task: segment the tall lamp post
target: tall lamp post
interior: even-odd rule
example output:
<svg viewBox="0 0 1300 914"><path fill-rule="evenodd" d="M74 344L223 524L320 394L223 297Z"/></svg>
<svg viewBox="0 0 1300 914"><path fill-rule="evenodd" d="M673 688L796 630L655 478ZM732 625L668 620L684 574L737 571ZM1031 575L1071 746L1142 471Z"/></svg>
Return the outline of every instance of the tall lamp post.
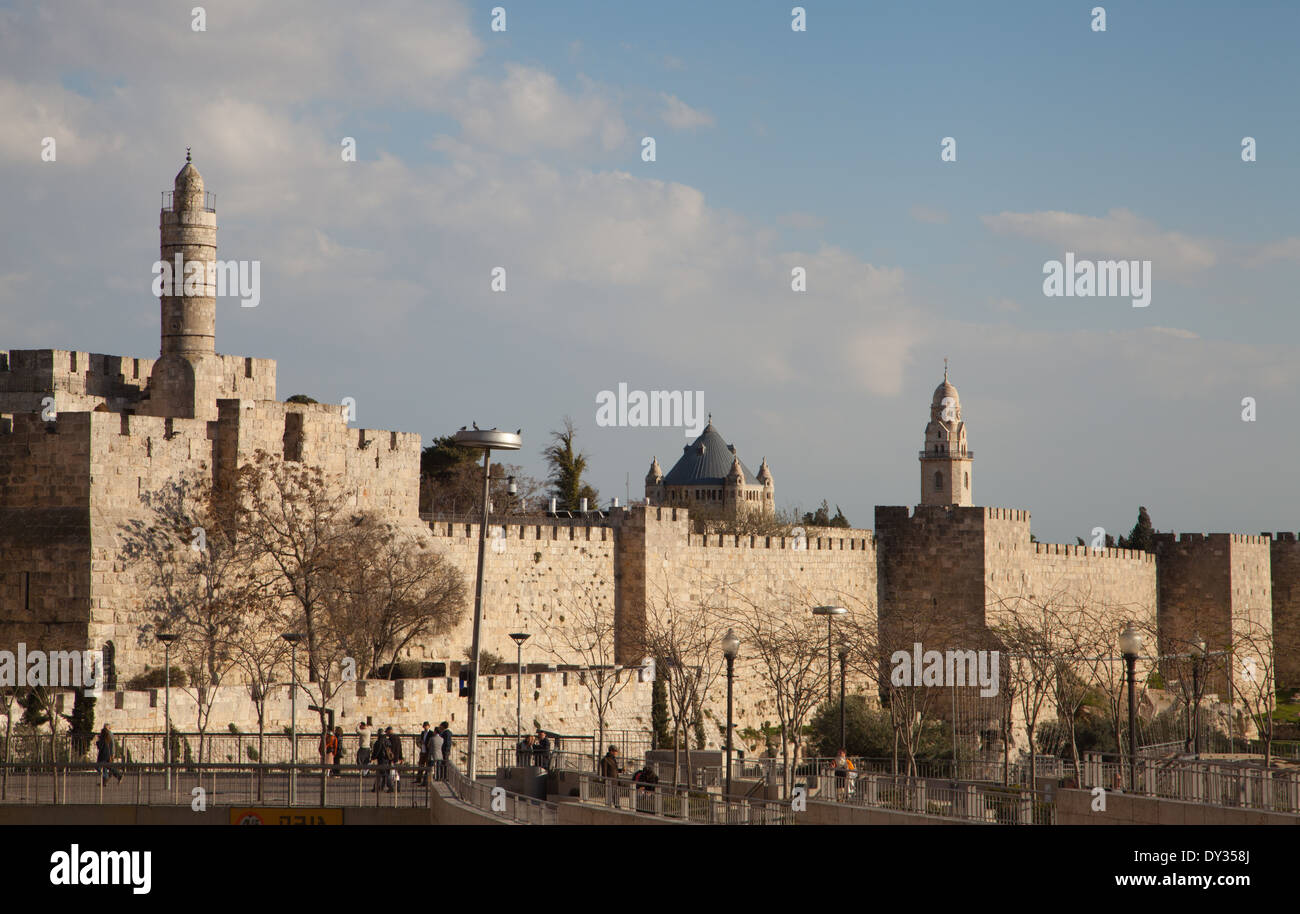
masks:
<svg viewBox="0 0 1300 914"><path fill-rule="evenodd" d="M1129 776L1129 793L1136 793L1137 748L1136 719L1136 663L1144 641L1143 635L1130 621L1119 637L1118 646L1127 666L1130 767Z"/></svg>
<svg viewBox="0 0 1300 914"><path fill-rule="evenodd" d="M1194 637L1190 652L1193 664L1193 705L1191 719L1193 734L1193 753L1195 758L1199 759L1200 750L1199 729L1199 716L1201 692L1201 664L1207 653L1207 643L1198 633Z"/></svg>
<svg viewBox="0 0 1300 914"><path fill-rule="evenodd" d="M732 781L733 732L733 693L734 663L739 651L740 643L733 629L728 629L722 640L722 648L727 667L727 720L726 743L726 773L725 802L730 802Z"/></svg>
<svg viewBox="0 0 1300 914"><path fill-rule="evenodd" d="M290 632L281 634L282 639L291 644L291 757L290 784L290 795L289 802L291 806L295 803L297 752L296 713L296 647L303 639L303 634L296 632Z"/></svg>
<svg viewBox="0 0 1300 914"><path fill-rule="evenodd" d="M479 541L468 692L467 749L467 773L472 782L475 776L476 730L476 713L482 615L482 598L490 490L490 450L519 450L522 444L520 432L510 433L495 429L481 430L476 427L472 430L461 429L454 437L454 443L463 447L479 448L483 450L483 492Z"/></svg>
<svg viewBox="0 0 1300 914"><path fill-rule="evenodd" d="M832 643L833 635L833 621L835 617L846 614L848 610L841 606L817 606L812 609L813 615L826 616L828 628L827 649L828 675L827 684L827 702L833 701L833 647Z"/></svg>
<svg viewBox="0 0 1300 914"><path fill-rule="evenodd" d="M846 725L845 702L846 664L848 653L848 649L846 645L841 644L838 653L840 668L840 744L840 748L846 748Z"/></svg>
<svg viewBox="0 0 1300 914"><path fill-rule="evenodd" d="M166 771L166 787L169 792L171 788L172 775L170 711L170 645L179 637L171 633L158 633L155 638L164 644L165 648L165 707L164 740Z"/></svg>
<svg viewBox="0 0 1300 914"><path fill-rule="evenodd" d="M521 713L522 693L522 644L530 638L530 633L515 632L508 635L517 644L517 672L516 681L517 703L516 726L516 748L517 764L519 760L518 754L521 751L519 747L522 743Z"/></svg>

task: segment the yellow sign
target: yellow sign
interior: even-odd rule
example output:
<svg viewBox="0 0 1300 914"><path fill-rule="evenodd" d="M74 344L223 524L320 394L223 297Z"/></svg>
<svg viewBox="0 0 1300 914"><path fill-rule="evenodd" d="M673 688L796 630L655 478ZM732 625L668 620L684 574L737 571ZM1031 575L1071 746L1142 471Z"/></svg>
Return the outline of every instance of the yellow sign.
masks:
<svg viewBox="0 0 1300 914"><path fill-rule="evenodd" d="M342 809L314 809L271 807L252 807L250 808L231 808L230 813L230 824L235 825L343 825Z"/></svg>

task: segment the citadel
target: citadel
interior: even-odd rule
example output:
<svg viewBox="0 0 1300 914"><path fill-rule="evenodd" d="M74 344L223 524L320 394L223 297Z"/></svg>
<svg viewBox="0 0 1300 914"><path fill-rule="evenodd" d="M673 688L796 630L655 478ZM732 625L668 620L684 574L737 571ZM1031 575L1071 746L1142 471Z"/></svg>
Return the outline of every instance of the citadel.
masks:
<svg viewBox="0 0 1300 914"><path fill-rule="evenodd" d="M631 729L649 729L651 685L636 638L653 603L660 598L705 601L723 580L734 597L805 613L816 604L838 603L878 624L883 645L912 649L903 620L928 619L927 649L997 650L992 628L1010 601L1066 591L1086 594L1111 636L1131 620L1159 636L1154 652L1173 653L1195 633L1221 652L1246 624L1271 632L1272 671L1279 685L1300 685L1300 546L1293 533L1158 534L1155 553L1035 542L1027 509L975 505L974 460L958 392L946 373L931 397L919 459L919 502L913 506L877 506L873 529L809 528L805 538L694 532L690 512L716 508L727 514L774 511L774 476L765 459L753 473L710 422L666 474L655 458L645 479L645 502L594 515L583 524L552 517L505 518L485 568L483 647L503 657L516 656L510 634L564 626L567 608L583 600L613 620L613 658L635 682L619 696L614 724ZM146 517L140 497L187 473L228 480L259 450L323 469L355 504L428 541L473 582L477 564L478 525L420 516L420 439L418 434L351 427L346 406L277 400L275 360L217 353L215 290L209 280L200 294L160 295L160 349L156 358L45 349L0 351L0 648L24 643L48 650L102 650L108 670L98 718L120 729L160 727L157 695L119 690L126 678L162 665L162 646L139 641L144 603L135 571L121 554L123 526ZM512 733L517 692L522 686L525 716L559 732L592 732L592 711L573 670L552 664L530 664L527 677L490 675L478 698L485 727ZM160 212L160 260L215 264L217 213L189 156ZM359 682L344 692L342 716L464 720L451 676L417 682ZM767 696L738 664L737 729L775 719ZM471 640L468 613L453 632L410 649L414 659L452 661ZM218 726L249 721L249 704L232 688L213 714ZM270 724L283 724L288 704L276 698ZM709 745L719 744L719 726L706 733ZM1234 681L1245 675L1243 663L1232 664Z"/></svg>

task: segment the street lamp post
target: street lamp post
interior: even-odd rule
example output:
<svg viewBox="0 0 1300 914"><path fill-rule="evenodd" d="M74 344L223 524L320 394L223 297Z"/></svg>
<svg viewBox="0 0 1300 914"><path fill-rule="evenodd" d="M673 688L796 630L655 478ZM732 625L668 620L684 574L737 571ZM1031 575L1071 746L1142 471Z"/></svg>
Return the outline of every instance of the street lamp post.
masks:
<svg viewBox="0 0 1300 914"><path fill-rule="evenodd" d="M296 798L297 749L296 726L296 645L303 640L303 634L295 632L281 634L282 639L291 644L291 748L290 791L289 804L294 806Z"/></svg>
<svg viewBox="0 0 1300 914"><path fill-rule="evenodd" d="M827 702L833 701L833 647L832 643L833 633L833 617L846 614L848 610L841 606L818 606L813 608L813 614L826 617L828 627L827 650L828 673L827 686Z"/></svg>
<svg viewBox="0 0 1300 914"><path fill-rule="evenodd" d="M1130 621L1119 637L1119 648L1127 666L1130 765L1129 784L1130 793L1136 793L1137 746L1136 723L1136 662L1144 641L1142 633Z"/></svg>
<svg viewBox="0 0 1300 914"><path fill-rule="evenodd" d="M727 666L727 720L726 743L726 774L725 801L730 803L732 783L733 729L733 693L734 663L738 654L740 643L733 629L728 629L722 640L722 648Z"/></svg>
<svg viewBox="0 0 1300 914"><path fill-rule="evenodd" d="M517 697L516 742L517 764L519 760L518 755L519 747L522 743L521 714L522 692L522 645L530 637L530 633L515 632L510 634L511 639L515 641L517 648L517 666L516 687Z"/></svg>
<svg viewBox="0 0 1300 914"><path fill-rule="evenodd" d="M846 725L845 702L846 667L848 652L847 646L841 645L838 652L840 667L840 748L846 748Z"/></svg>
<svg viewBox="0 0 1300 914"><path fill-rule="evenodd" d="M1190 651L1193 663L1193 700L1194 704L1192 710L1193 752L1194 758L1199 759L1200 750L1199 729L1200 694L1201 682L1201 662L1207 654L1207 643L1198 633L1195 637Z"/></svg>
<svg viewBox="0 0 1300 914"><path fill-rule="evenodd" d="M159 633L155 637L165 645L165 707L164 740L166 771L166 789L171 792L172 770L170 728L170 645L177 639L177 635L169 633Z"/></svg>
<svg viewBox="0 0 1300 914"><path fill-rule="evenodd" d="M470 665L467 730L467 773L472 782L475 776L476 732L477 717L476 713L482 616L482 599L490 489L490 450L519 450L522 443L520 433L503 432L496 429L481 430L476 427L472 430L461 429L454 437L454 444L483 449L483 493L478 554Z"/></svg>

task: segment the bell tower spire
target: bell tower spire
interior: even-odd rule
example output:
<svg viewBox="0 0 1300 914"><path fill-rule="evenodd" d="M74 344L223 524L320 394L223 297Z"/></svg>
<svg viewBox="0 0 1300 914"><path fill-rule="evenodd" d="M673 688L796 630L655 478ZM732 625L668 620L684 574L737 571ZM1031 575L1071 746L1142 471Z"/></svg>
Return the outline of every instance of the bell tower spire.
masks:
<svg viewBox="0 0 1300 914"><path fill-rule="evenodd" d="M930 411L930 419L925 429L924 448L919 455L921 467L921 505L972 505L972 478L973 452L967 448L966 430L958 391L948 380L948 359L944 358L944 380L934 391Z"/></svg>

